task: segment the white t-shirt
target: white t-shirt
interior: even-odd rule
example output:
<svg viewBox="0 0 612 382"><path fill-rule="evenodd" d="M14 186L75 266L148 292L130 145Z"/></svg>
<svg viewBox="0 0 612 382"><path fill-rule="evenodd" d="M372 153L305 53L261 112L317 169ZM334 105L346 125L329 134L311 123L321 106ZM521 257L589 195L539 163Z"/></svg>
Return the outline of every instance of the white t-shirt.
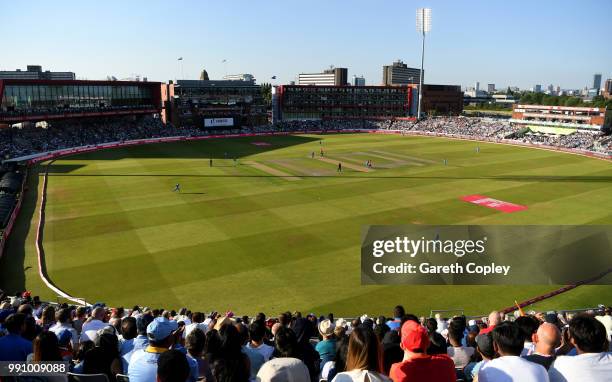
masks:
<svg viewBox="0 0 612 382"><path fill-rule="evenodd" d="M478 372L478 382L548 382L549 378L546 369L540 365L526 360L517 356L504 356L490 361L484 364Z"/></svg>
<svg viewBox="0 0 612 382"><path fill-rule="evenodd" d="M110 325L99 320L95 319L90 321L85 323L84 323L82 327L82 331L80 339L81 343L85 341L94 341L97 337L97 331Z"/></svg>
<svg viewBox="0 0 612 382"><path fill-rule="evenodd" d="M475 349L471 347L466 347L463 346L459 347L448 347L447 352L448 356L452 359L455 364L455 368L463 369L469 362L471 357L474 353Z"/></svg>
<svg viewBox="0 0 612 382"><path fill-rule="evenodd" d="M265 361L267 362L271 357L274 351L274 347L271 346L264 343L257 347L253 346L252 343L249 342L246 346L249 348L254 350L258 352L263 356Z"/></svg>
<svg viewBox="0 0 612 382"><path fill-rule="evenodd" d="M338 373L331 382L364 382L367 376L369 381L374 382L392 382L387 376L376 372L364 370L353 370L351 371Z"/></svg>
<svg viewBox="0 0 612 382"><path fill-rule="evenodd" d="M550 368L549 373L550 381L560 381L564 382L581 381L612 381L612 353L607 352L601 353L586 353L574 356L558 356Z"/></svg>
<svg viewBox="0 0 612 382"><path fill-rule="evenodd" d="M184 338L186 338L193 330L197 328L201 329L205 334L207 330L207 325L203 323L191 323L185 325L184 333L183 334Z"/></svg>

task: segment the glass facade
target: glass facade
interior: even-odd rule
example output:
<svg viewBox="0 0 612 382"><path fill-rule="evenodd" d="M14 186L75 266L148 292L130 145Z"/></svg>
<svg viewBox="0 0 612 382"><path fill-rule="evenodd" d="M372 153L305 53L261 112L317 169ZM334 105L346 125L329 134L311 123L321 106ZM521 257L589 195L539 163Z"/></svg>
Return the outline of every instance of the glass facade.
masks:
<svg viewBox="0 0 612 382"><path fill-rule="evenodd" d="M113 85L12 85L5 85L0 106L0 112L10 112L34 114L39 112L44 113L62 112L68 109L82 109L87 110L105 108L113 109L118 108L153 107L153 101L150 87L130 85L117 86Z"/></svg>
<svg viewBox="0 0 612 382"><path fill-rule="evenodd" d="M346 118L402 117L408 116L410 108L410 89L405 87L355 87L351 86L341 87L311 86L284 86L282 92L282 116L283 120L299 119Z"/></svg>

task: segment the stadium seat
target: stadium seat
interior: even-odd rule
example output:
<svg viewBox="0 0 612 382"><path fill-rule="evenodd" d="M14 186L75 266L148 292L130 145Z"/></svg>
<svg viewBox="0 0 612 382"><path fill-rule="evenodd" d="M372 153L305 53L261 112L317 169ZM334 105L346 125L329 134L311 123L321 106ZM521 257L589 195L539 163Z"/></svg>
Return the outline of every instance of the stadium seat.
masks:
<svg viewBox="0 0 612 382"><path fill-rule="evenodd" d="M116 377L117 382L129 382L129 378L128 375L121 374L117 374Z"/></svg>
<svg viewBox="0 0 612 382"><path fill-rule="evenodd" d="M67 373L68 378L68 382L109 382L108 377L104 374L80 374L74 373L68 372L70 373Z"/></svg>

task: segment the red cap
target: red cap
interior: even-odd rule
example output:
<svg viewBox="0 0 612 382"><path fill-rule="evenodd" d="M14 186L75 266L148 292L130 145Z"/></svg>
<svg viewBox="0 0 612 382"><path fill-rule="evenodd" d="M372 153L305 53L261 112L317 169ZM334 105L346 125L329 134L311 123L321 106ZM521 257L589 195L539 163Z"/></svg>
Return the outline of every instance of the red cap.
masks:
<svg viewBox="0 0 612 382"><path fill-rule="evenodd" d="M430 342L427 330L422 326L414 321L410 320L405 322L402 326L401 331L401 341L402 347L406 350L412 351L419 350L425 352L428 347Z"/></svg>

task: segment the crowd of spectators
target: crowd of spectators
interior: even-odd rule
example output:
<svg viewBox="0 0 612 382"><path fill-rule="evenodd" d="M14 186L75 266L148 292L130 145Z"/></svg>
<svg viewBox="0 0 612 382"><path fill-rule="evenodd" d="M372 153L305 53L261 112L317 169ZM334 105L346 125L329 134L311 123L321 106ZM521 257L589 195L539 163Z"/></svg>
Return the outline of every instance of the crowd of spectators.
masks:
<svg viewBox="0 0 612 382"><path fill-rule="evenodd" d="M464 316L425 318L406 313L402 306L396 306L389 318L382 316L370 318L366 315L353 319L285 312L273 318L259 312L255 317L239 316L228 310L225 314L192 312L185 308L178 311L135 306L131 309L111 308L99 303L89 307L47 304L25 292L20 295L0 300L0 361L27 362L65 361L74 374L105 374L110 382L127 377L131 382L236 381L344 382L357 381L381 382L394 381L501 381L610 381L612 377L612 354L609 349L612 330L612 309L601 306L596 310L573 314L534 312L506 316L494 310L488 317L469 319Z"/></svg>
<svg viewBox="0 0 612 382"><path fill-rule="evenodd" d="M608 135L577 132L567 135L552 135L534 134L521 132L522 128L512 125L507 121L487 118L461 117L441 117L422 120L418 122L410 120L321 120L287 121L258 126L240 128L218 129L213 130L193 127L176 127L171 124L164 125L159 118L143 117L137 119L126 118L81 120L75 121L55 122L45 128L32 126L0 129L0 158L4 159L21 157L33 154L67 148L138 139L180 136L200 136L245 133L316 131L330 131L364 129L371 130L392 130L404 133L421 133L458 136L477 139L492 140L508 139L523 143L542 144L570 149L579 149L612 154L612 138Z"/></svg>

